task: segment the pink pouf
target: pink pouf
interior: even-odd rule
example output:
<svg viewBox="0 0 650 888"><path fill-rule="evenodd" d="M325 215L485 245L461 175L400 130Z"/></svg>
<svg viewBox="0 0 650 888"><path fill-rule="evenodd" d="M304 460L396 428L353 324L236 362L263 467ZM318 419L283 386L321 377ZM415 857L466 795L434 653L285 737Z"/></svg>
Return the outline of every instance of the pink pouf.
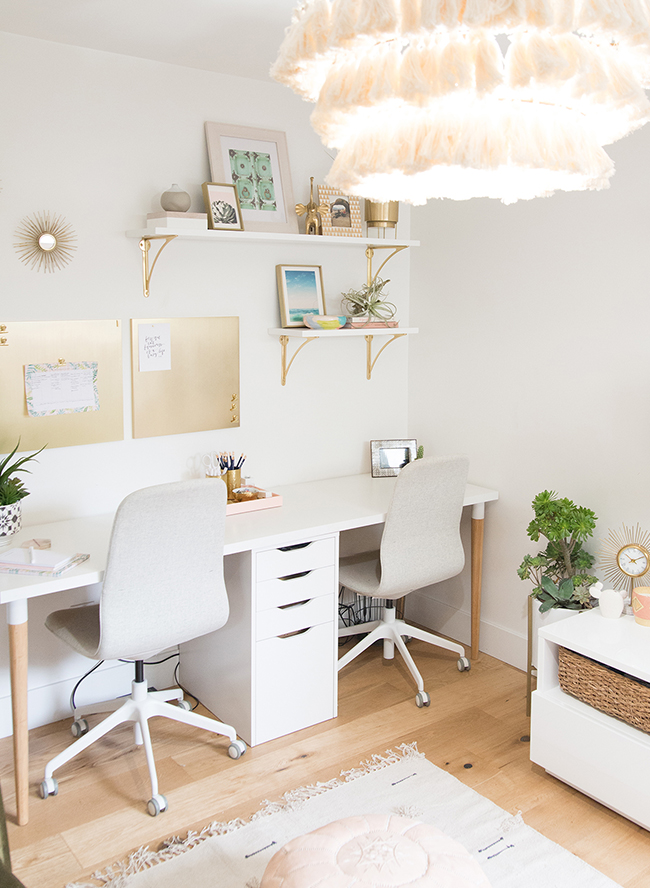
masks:
<svg viewBox="0 0 650 888"><path fill-rule="evenodd" d="M461 845L433 826L395 815L368 815L339 820L289 842L273 856L266 868L260 888L390 888L491 888L479 865Z"/></svg>

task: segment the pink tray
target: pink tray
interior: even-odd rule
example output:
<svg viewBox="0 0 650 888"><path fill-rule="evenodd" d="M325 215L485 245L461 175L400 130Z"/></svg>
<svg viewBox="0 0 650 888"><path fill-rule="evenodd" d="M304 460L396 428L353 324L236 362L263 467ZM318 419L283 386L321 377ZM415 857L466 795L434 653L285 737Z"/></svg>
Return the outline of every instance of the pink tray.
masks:
<svg viewBox="0 0 650 888"><path fill-rule="evenodd" d="M226 509L226 514L229 515L278 507L282 505L282 496L274 493L269 497L243 502L238 502L228 503Z"/></svg>

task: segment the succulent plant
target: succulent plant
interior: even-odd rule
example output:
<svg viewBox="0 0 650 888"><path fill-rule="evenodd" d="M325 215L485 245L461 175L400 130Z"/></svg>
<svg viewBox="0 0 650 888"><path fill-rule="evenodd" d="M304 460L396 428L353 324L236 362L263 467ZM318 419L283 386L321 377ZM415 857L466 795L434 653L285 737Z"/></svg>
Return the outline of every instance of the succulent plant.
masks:
<svg viewBox="0 0 650 888"><path fill-rule="evenodd" d="M29 491L25 487L23 481L19 478L13 476L15 472L30 472L30 470L24 467L24 464L34 459L47 445L45 445L33 454L14 459L20 444L20 439L13 451L0 461L0 505L10 505L17 502L28 495Z"/></svg>

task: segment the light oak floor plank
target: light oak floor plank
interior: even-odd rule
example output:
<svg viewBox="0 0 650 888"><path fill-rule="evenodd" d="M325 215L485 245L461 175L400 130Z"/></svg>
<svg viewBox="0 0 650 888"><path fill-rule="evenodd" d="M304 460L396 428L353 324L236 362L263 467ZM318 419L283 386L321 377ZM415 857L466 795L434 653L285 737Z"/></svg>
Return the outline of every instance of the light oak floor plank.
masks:
<svg viewBox="0 0 650 888"><path fill-rule="evenodd" d="M625 888L646 888L650 883L650 834L557 780L529 762L529 722L525 715L525 674L482 653L468 674L457 672L455 655L413 641L410 647L431 696L431 707L417 709L413 681L401 660L382 661L380 646L373 646L339 675L339 714L338 718L248 750L237 762L227 756L228 741L166 720L153 720L152 733L161 790L169 798L170 810L152 819L144 808L150 792L143 752L134 746L131 728L120 728L57 772L59 795L42 802L37 794L45 762L70 743L69 720L30 731L30 823L25 827L15 826L11 738L0 739L0 778L9 821L9 838L15 872L29 888L57 888L123 858L144 843L155 848L167 837L200 828L213 820L225 821L254 814L264 799L273 800L302 785L327 780L376 753L415 741L428 759L513 814L521 810L526 823L601 870Z"/></svg>

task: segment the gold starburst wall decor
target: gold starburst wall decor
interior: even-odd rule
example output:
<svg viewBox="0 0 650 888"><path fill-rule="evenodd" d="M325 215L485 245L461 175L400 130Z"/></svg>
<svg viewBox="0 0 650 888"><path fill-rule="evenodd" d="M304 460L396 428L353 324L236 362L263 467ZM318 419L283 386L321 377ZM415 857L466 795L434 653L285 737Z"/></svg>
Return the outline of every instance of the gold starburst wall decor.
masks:
<svg viewBox="0 0 650 888"><path fill-rule="evenodd" d="M598 561L607 580L617 589L627 589L631 592L635 585L643 584L646 575L650 570L650 533L645 531L637 524L634 529L623 525L621 529L610 531L608 537L603 542Z"/></svg>
<svg viewBox="0 0 650 888"><path fill-rule="evenodd" d="M76 249L76 236L72 228L63 217L46 212L34 214L22 220L16 232L15 248L21 260L35 271L53 272L61 269L70 262Z"/></svg>

